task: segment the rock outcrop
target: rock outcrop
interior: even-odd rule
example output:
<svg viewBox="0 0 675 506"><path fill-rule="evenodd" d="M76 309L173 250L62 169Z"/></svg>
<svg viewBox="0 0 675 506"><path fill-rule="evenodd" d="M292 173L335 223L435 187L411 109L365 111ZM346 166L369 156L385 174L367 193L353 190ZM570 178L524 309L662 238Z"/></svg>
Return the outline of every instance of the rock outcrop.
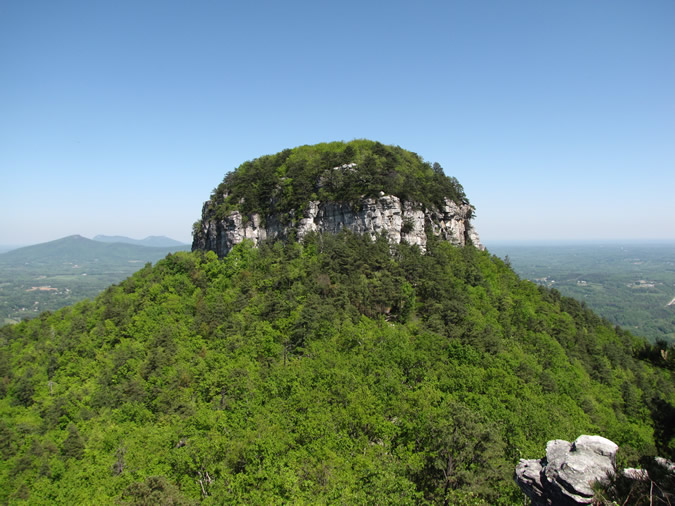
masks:
<svg viewBox="0 0 675 506"><path fill-rule="evenodd" d="M483 250L479 237L470 222L472 207L468 204L460 205L446 198L442 209L429 209L412 202L402 202L397 196L381 194L378 198L364 198L357 207L345 202L330 202L310 201L303 215L292 224L283 226L278 216L270 215L263 218L257 213L245 217L238 211L232 211L222 220L212 215L210 201L204 204L201 221L195 231L192 250L212 250L222 257L227 254L234 245L250 238L257 246L261 241L287 238L292 232L300 240L310 232L327 233L336 233L344 228L360 234L366 234L373 238L384 233L392 243L406 242L425 251L429 233L462 247L469 242Z"/></svg>
<svg viewBox="0 0 675 506"><path fill-rule="evenodd" d="M619 446L604 437L583 435L572 443L562 440L552 440L547 443L545 457L538 460L521 460L516 469L514 479L527 496L531 499L533 505L568 505L591 504L593 497L592 484L606 480L609 475L615 472L615 456Z"/></svg>

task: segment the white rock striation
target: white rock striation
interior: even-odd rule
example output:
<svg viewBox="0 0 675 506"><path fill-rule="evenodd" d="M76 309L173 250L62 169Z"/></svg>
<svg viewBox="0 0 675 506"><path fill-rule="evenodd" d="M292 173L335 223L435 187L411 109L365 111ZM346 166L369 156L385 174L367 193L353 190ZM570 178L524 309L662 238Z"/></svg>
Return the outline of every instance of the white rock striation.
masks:
<svg viewBox="0 0 675 506"><path fill-rule="evenodd" d="M427 209L413 202L402 202L397 196L381 194L378 198L363 199L358 209L348 203L311 201L303 215L294 225L282 225L277 216L267 216L264 225L260 215L254 214L245 218L239 211L232 211L223 220L210 216L210 200L204 204L201 223L195 233L192 250L213 250L221 257L227 254L234 245L250 238L256 246L264 240L286 238L294 231L299 241L310 232L327 233L336 233L345 228L357 233L369 235L373 239L384 232L392 244L403 242L419 246L422 251L427 250L427 224L434 235L459 246L464 246L469 241L480 249L484 249L477 233L470 224L471 208L468 204L460 205L446 198L442 209Z"/></svg>

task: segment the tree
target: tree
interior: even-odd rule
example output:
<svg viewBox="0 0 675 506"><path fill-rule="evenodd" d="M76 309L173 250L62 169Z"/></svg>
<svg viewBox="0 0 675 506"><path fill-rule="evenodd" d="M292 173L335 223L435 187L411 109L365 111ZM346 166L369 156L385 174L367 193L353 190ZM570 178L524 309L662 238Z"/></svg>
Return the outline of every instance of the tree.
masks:
<svg viewBox="0 0 675 506"><path fill-rule="evenodd" d="M183 496L177 487L168 481L166 477L162 476L150 476L143 482L137 482L133 483L126 488L121 497L123 505L136 506L153 505L184 506L196 504L196 502L188 499Z"/></svg>
<svg viewBox="0 0 675 506"><path fill-rule="evenodd" d="M64 441L63 441L61 453L67 458L74 458L78 460L82 459L84 455L85 444L83 439L81 436L77 427L73 422L68 425L68 434Z"/></svg>

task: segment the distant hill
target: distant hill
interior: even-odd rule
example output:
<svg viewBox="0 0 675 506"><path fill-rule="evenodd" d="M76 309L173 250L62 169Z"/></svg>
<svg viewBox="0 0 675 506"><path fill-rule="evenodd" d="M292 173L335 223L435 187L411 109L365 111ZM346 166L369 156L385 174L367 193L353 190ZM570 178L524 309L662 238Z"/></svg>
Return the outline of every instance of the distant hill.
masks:
<svg viewBox="0 0 675 506"><path fill-rule="evenodd" d="M148 263L153 263L176 251L187 251L191 248L187 245L164 247L150 247L118 242L110 243L96 241L76 235L49 242L15 249L0 255L0 322L14 322L47 310L55 310L88 297L93 297L111 284L120 282Z"/></svg>
<svg viewBox="0 0 675 506"><path fill-rule="evenodd" d="M148 247L169 247L182 246L185 244L165 236L149 236L140 240L122 236L114 236L98 235L93 238L94 241L109 243L122 243L138 245Z"/></svg>
<svg viewBox="0 0 675 506"><path fill-rule="evenodd" d="M29 264L60 265L66 262L82 263L87 262L127 261L132 260L155 261L174 251L187 251L191 247L179 243L170 246L151 248L151 247L119 242L104 242L88 239L79 235L75 235L48 242L15 249L0 255L0 265Z"/></svg>

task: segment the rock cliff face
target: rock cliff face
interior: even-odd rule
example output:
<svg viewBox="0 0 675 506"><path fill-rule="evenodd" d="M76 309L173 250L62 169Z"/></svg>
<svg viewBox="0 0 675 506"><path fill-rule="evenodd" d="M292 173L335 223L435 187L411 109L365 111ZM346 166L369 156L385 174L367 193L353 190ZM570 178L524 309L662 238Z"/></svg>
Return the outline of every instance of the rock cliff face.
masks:
<svg viewBox="0 0 675 506"><path fill-rule="evenodd" d="M384 233L392 243L406 242L418 246L425 251L429 233L462 247L470 242L480 249L484 249L477 234L470 222L472 208L469 204L460 205L446 198L442 209L428 209L421 205L411 202L402 202L397 196L381 194L378 198L367 198L362 200L359 207L347 203L310 201L302 217L292 225L282 225L278 216L270 215L263 220L258 213L245 217L238 211L232 211L223 219L216 218L211 211L210 200L204 204L201 221L195 229L192 250L212 250L222 257L227 254L234 245L250 238L256 245L266 240L282 239L294 233L299 240L310 232L327 233L336 233L345 228L356 233L367 234L372 238Z"/></svg>
<svg viewBox="0 0 675 506"><path fill-rule="evenodd" d="M535 506L544 505L576 505L592 503L594 494L592 487L594 482L606 480L609 474L615 472L615 456L619 446L604 437L583 435L578 438L572 443L562 440L552 440L547 443L545 457L539 460L521 460L515 471L515 481Z"/></svg>

